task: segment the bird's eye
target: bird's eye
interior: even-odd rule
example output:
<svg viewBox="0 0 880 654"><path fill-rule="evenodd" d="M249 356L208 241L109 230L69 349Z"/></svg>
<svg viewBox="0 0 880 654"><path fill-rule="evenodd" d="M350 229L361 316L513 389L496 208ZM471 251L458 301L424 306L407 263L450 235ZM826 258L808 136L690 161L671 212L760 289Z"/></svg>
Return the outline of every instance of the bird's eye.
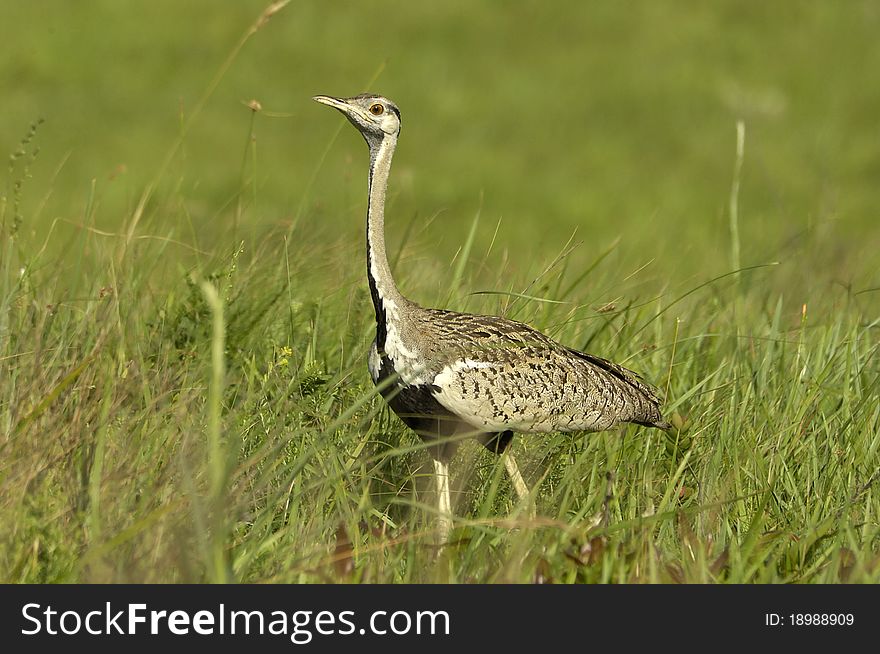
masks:
<svg viewBox="0 0 880 654"><path fill-rule="evenodd" d="M383 104L378 103L370 105L369 110L373 115L378 116L383 114L384 110Z"/></svg>

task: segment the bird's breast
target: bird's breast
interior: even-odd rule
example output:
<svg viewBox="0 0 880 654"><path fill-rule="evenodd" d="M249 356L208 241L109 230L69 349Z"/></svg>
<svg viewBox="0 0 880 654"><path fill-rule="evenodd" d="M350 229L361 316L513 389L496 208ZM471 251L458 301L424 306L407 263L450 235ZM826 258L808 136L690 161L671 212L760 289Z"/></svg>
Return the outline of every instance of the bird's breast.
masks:
<svg viewBox="0 0 880 654"><path fill-rule="evenodd" d="M429 383L433 377L429 372L426 364L421 355L421 349L402 334L402 329L398 323L389 321L384 326L384 344L378 344L378 336L371 349L368 363L373 382L377 383L391 374L397 375L401 384L405 386L414 386Z"/></svg>

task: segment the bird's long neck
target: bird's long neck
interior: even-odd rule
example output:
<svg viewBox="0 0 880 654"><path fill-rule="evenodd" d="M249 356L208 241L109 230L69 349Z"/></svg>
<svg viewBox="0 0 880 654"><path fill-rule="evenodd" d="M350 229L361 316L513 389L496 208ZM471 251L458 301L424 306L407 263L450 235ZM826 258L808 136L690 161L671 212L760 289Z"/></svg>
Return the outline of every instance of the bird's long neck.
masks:
<svg viewBox="0 0 880 654"><path fill-rule="evenodd" d="M380 349L384 347L387 323L398 319L400 310L407 301L398 290L392 275L386 252L384 232L384 211L388 179L393 155L396 145L396 136L386 134L381 141L375 144L370 144L370 164L369 195L367 227L367 273L377 321L377 343Z"/></svg>

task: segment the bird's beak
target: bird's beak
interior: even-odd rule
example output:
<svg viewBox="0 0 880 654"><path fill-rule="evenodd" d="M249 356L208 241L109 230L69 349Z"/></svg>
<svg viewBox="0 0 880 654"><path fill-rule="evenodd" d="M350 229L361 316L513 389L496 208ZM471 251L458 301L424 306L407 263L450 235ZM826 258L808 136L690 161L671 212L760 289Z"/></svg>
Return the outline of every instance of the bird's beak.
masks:
<svg viewBox="0 0 880 654"><path fill-rule="evenodd" d="M331 96L321 95L317 95L312 98L317 102L334 108L341 112L346 118L360 129L360 123L370 123L370 117L364 110L356 105L350 103L344 99Z"/></svg>
<svg viewBox="0 0 880 654"><path fill-rule="evenodd" d="M330 106L346 113L350 105L349 105L342 99L324 95L317 95L312 98L316 102Z"/></svg>

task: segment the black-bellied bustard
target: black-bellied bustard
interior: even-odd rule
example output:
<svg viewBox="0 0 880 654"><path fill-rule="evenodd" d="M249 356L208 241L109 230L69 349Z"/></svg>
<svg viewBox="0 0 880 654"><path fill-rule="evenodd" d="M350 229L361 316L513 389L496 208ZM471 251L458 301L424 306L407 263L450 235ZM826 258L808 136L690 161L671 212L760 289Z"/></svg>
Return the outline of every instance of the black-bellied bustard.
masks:
<svg viewBox="0 0 880 654"><path fill-rule="evenodd" d="M462 436L471 434L492 451L502 456L516 493L523 499L529 492L512 455L506 450L515 432L603 431L623 422L668 429L659 409L661 401L652 389L634 373L609 361L562 346L527 325L500 317L468 314L422 307L403 296L394 281L386 253L384 233L384 211L388 177L401 126L400 112L395 103L380 95L364 94L349 98L318 95L313 100L340 110L364 137L370 152L367 228L367 275L376 316L377 334L369 355L369 370L375 384L385 382L383 394L391 409L417 434L430 443L437 487L441 542L446 542L452 521L448 465Z"/></svg>

